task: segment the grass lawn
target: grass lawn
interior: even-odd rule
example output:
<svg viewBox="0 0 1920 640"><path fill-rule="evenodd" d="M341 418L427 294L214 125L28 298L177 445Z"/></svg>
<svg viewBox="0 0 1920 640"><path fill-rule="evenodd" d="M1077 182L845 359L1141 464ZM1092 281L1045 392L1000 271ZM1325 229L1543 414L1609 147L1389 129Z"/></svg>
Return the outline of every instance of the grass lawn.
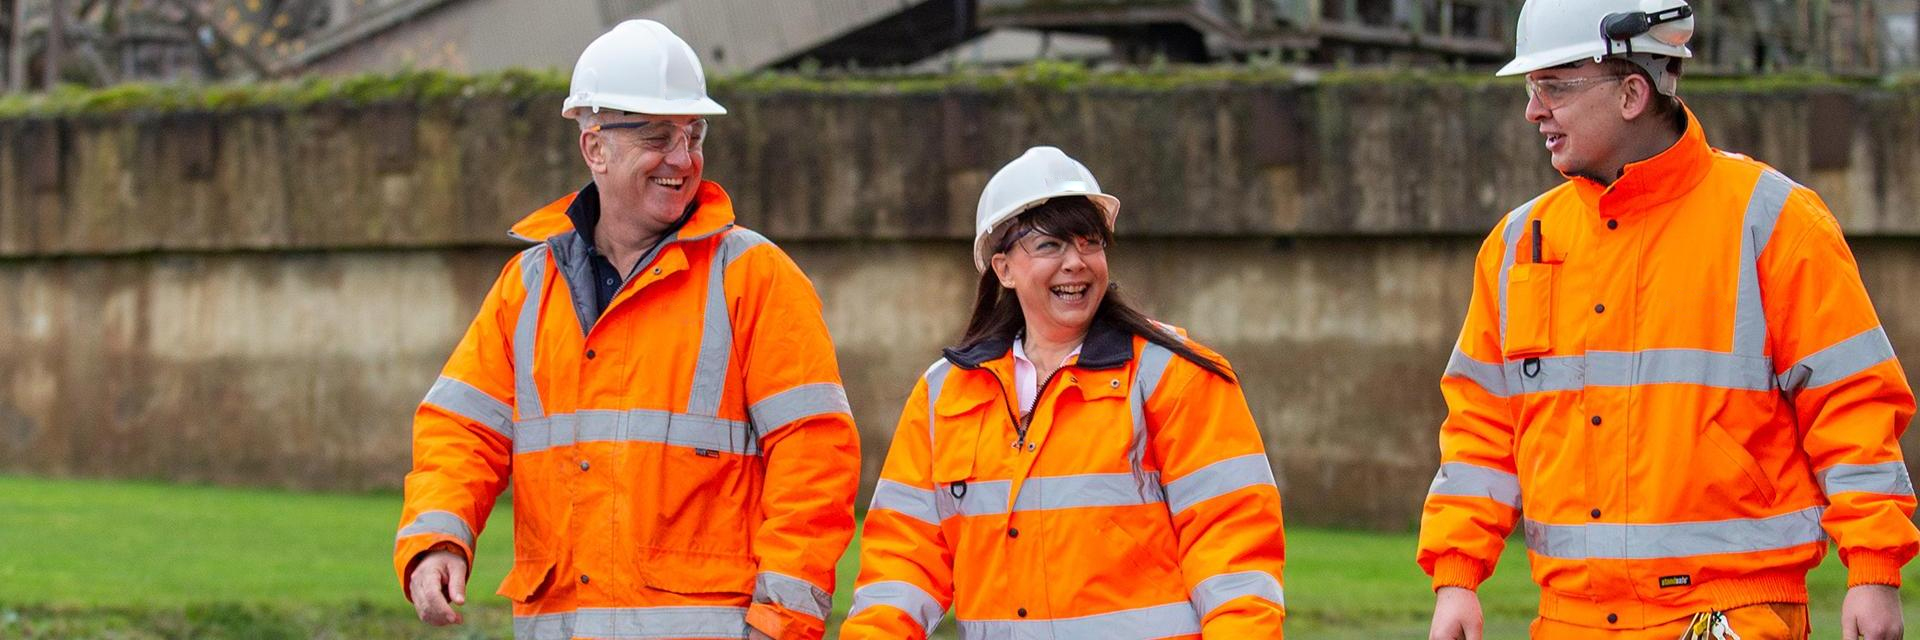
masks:
<svg viewBox="0 0 1920 640"><path fill-rule="evenodd" d="M483 537L464 627L431 631L413 619L411 607L402 600L389 560L399 506L398 495L333 495L129 483L0 477L0 638L224 639L323 638L507 638L512 634L505 600L491 594L510 562L510 514L502 508ZM1288 532L1287 594L1292 638L1423 638L1432 600L1424 577L1412 563L1413 535L1297 529ZM1501 568L1482 591L1492 638L1523 638L1536 601L1524 571L1525 555L1511 545ZM1816 637L1835 637L1844 573L1832 557L1812 578ZM836 605L843 614L850 598L858 544L843 562ZM1908 620L1920 620L1920 610L1909 597Z"/></svg>

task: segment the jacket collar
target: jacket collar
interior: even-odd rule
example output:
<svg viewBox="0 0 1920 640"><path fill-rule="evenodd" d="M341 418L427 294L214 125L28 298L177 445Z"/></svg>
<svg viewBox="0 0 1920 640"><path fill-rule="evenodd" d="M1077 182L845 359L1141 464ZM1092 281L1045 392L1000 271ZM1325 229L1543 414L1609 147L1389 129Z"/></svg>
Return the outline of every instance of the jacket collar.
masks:
<svg viewBox="0 0 1920 640"><path fill-rule="evenodd" d="M1620 178L1608 186L1584 177L1567 177L1581 200L1604 217L1618 217L1633 214L1679 198L1692 190L1704 180L1711 166L1713 154L1700 123L1692 111L1683 105L1687 128L1681 138L1666 150L1650 158L1626 165Z"/></svg>
<svg viewBox="0 0 1920 640"><path fill-rule="evenodd" d="M1096 316L1081 347L1080 356L1072 366L1083 369L1096 370L1121 368L1133 358L1133 336L1120 327ZM977 369L993 361L1011 358L1011 337L989 339L962 350L953 346L943 350L944 357L956 366L965 369Z"/></svg>
<svg viewBox="0 0 1920 640"><path fill-rule="evenodd" d="M600 218L600 203L596 185L590 182L578 192L566 195L544 206L523 218L511 228L509 235L527 242L541 242L565 232L582 229L581 235L591 244L592 228ZM685 240L704 238L730 227L734 222L735 216L730 197L718 183L703 180L698 187L696 196L689 206L692 210L685 218L679 230L678 239Z"/></svg>

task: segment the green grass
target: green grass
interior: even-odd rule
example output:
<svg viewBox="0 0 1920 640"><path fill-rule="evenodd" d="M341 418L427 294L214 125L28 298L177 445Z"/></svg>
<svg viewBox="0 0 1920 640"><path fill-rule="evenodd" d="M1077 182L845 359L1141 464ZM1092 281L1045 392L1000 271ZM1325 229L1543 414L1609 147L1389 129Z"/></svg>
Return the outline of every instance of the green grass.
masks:
<svg viewBox="0 0 1920 640"><path fill-rule="evenodd" d="M505 600L491 594L510 564L510 512L500 509L483 538L463 628L431 631L416 621L400 593L389 560L399 506L398 495L331 495L134 483L0 477L0 638L235 638L509 638L510 618ZM1402 638L1423 636L1432 601L1425 576L1412 564L1413 535L1296 528L1288 533L1287 590L1292 638ZM1522 550L1511 544L1499 570L1481 591L1492 638L1522 638L1536 602ZM1810 577L1817 637L1831 637L1844 587L1844 570L1832 558ZM849 602L858 541L841 564L836 607L843 614ZM1908 598L1908 619L1920 621L1920 609ZM1920 570L1909 567L1908 580L1920 578Z"/></svg>

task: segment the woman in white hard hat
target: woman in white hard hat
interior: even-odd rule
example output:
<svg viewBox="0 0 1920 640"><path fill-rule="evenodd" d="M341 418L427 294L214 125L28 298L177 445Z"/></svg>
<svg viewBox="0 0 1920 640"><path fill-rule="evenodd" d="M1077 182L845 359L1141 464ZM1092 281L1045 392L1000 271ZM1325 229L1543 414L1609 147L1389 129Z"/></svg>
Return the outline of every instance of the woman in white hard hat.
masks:
<svg viewBox="0 0 1920 640"><path fill-rule="evenodd" d="M1109 281L1107 258L1120 201L1104 192L1084 166L1053 147L1035 147L999 171L985 188L977 212L974 264L983 276L964 338L924 373L907 401L867 517L858 590L842 638L925 638L951 605L964 638L1280 638L1284 613L1281 576L1284 554L1280 500L1262 443L1235 376L1225 359L1128 306Z"/></svg>

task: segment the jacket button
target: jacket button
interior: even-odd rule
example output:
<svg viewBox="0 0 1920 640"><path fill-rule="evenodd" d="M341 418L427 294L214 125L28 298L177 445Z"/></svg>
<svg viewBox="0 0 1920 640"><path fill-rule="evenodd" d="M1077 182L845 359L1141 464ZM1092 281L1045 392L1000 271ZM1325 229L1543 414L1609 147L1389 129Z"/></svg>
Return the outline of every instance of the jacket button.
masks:
<svg viewBox="0 0 1920 640"><path fill-rule="evenodd" d="M590 577L586 574L581 574L579 579L582 584L586 584L590 582Z"/></svg>
<svg viewBox="0 0 1920 640"><path fill-rule="evenodd" d="M662 268L656 267L652 270L652 274L656 276L660 275L662 272Z"/></svg>
<svg viewBox="0 0 1920 640"><path fill-rule="evenodd" d="M1077 377L1075 376L1071 376L1070 374L1069 379L1069 383L1073 384L1077 384Z"/></svg>
<svg viewBox="0 0 1920 640"><path fill-rule="evenodd" d="M1008 533L1009 538L1019 538L1019 530L1016 528L1009 528Z"/></svg>
<svg viewBox="0 0 1920 640"><path fill-rule="evenodd" d="M1596 313L1605 313L1605 308L1604 304L1596 304L1594 308Z"/></svg>
<svg viewBox="0 0 1920 640"><path fill-rule="evenodd" d="M1611 613L1607 615L1607 622L1611 624L1613 623L1617 623L1618 617L1616 614Z"/></svg>
<svg viewBox="0 0 1920 640"><path fill-rule="evenodd" d="M1118 379L1114 379L1110 381L1110 387L1116 389L1120 387L1121 383Z"/></svg>
<svg viewBox="0 0 1920 640"><path fill-rule="evenodd" d="M1600 518L1602 514L1601 510L1595 509L1590 510L1590 517L1596 519Z"/></svg>
<svg viewBox="0 0 1920 640"><path fill-rule="evenodd" d="M595 350L589 349L585 352L586 359L593 359L597 356Z"/></svg>
<svg viewBox="0 0 1920 640"><path fill-rule="evenodd" d="M1018 617L1025 618L1029 614L1025 608L1019 608L1016 613L1017 613Z"/></svg>
<svg viewBox="0 0 1920 640"><path fill-rule="evenodd" d="M1598 426L1602 424L1603 421L1601 416L1596 415L1591 417L1590 421L1592 425Z"/></svg>
<svg viewBox="0 0 1920 640"><path fill-rule="evenodd" d="M590 465L589 461L585 460L580 460L579 467L582 471L586 471L590 469Z"/></svg>
<svg viewBox="0 0 1920 640"><path fill-rule="evenodd" d="M1612 230L1617 229L1618 225L1618 220L1608 220L1607 225L1608 229Z"/></svg>

